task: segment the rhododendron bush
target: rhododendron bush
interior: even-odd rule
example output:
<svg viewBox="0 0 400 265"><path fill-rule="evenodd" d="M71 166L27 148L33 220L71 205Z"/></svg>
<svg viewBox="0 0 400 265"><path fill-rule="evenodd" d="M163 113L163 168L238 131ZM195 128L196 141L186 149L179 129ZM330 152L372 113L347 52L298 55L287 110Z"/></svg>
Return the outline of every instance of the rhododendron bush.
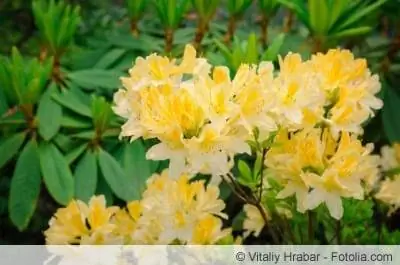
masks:
<svg viewBox="0 0 400 265"><path fill-rule="evenodd" d="M343 200L351 199L362 200L378 199L396 207L399 203L395 193L400 178L380 180L380 165L386 170L397 167L396 152L388 147L383 148L383 159L372 154L373 144L362 142L363 130L361 125L374 115L374 111L382 107L382 101L375 95L382 89L378 76L371 73L364 59L355 58L350 51L338 49L314 55L304 62L298 54L291 53L279 60L279 71L275 70L271 62L265 61L258 64L242 64L232 78L227 66L212 66L206 58L196 57L196 50L187 44L183 57L177 60L155 54L137 58L127 77L121 77L122 88L115 93L113 111L125 119L120 136L136 141L140 138L157 140L145 154L148 160L169 160L169 166L160 174L155 174L149 179L141 200L129 201L125 207L106 206L105 196L92 197L87 205L80 200L70 202L66 208L59 209L50 222L50 228L45 232L47 244L202 244L239 243L251 234L257 238L264 228L275 243L282 242L282 230L290 229L294 215L307 215L313 219L313 213L326 213L339 224L344 214ZM231 229L222 222L230 218L225 212L225 202L219 198L221 181L227 183L233 192L244 204L243 234L234 236ZM256 157L256 161L251 165L234 157L240 154ZM231 172L236 165L239 169L236 175ZM199 173L205 176L200 180L195 178Z"/></svg>

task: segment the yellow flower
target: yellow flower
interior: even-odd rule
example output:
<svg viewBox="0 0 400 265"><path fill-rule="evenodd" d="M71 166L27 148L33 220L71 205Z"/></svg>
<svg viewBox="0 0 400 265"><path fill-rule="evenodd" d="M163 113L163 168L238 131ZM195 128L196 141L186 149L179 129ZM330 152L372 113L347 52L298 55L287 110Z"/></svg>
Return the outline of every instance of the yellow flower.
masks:
<svg viewBox="0 0 400 265"><path fill-rule="evenodd" d="M392 208L389 214L393 213L393 212L399 208L400 208L400 198L399 194L400 186L400 175L395 175L392 179L386 178L388 179L383 180L380 185L380 188L377 194L375 194L375 198L387 204L392 206Z"/></svg>
<svg viewBox="0 0 400 265"><path fill-rule="evenodd" d="M392 146L383 146L381 149L381 159L380 163L383 170L386 171L392 170L400 167L400 146L397 142Z"/></svg>
<svg viewBox="0 0 400 265"><path fill-rule="evenodd" d="M231 234L231 229L222 229L222 221L218 218L211 215L206 215L203 219L199 220L194 229L192 238L188 244L202 245L215 244L216 242L230 234Z"/></svg>
<svg viewBox="0 0 400 265"><path fill-rule="evenodd" d="M381 86L377 75L371 75L366 62L364 59L355 59L352 53L347 50L333 49L324 54L313 55L310 61L310 65L315 72L319 77L320 83L320 87L325 91L327 100L325 105L329 106L325 121L331 126L332 133L336 136L342 131L362 134L361 124L370 117L374 116L374 110L380 109L383 105L382 101L375 96L379 91Z"/></svg>
<svg viewBox="0 0 400 265"><path fill-rule="evenodd" d="M333 218L340 219L343 214L341 197L363 199L364 189L362 185L364 182L369 192L379 176L377 156L371 156L372 145L363 146L357 138L348 133L342 132L339 140L335 140L327 130L314 128L289 134L282 132L277 136L276 143L268 152L266 158L268 169L284 187L277 196L277 198L285 198L295 194L297 199L297 211L302 212L309 209L313 209L322 203L326 204Z"/></svg>
<svg viewBox="0 0 400 265"><path fill-rule="evenodd" d="M49 223L49 229L44 232L47 244L106 244L121 243L120 239L112 236L112 233L116 226L110 222L111 217L118 211L118 207L106 207L105 199L103 195L92 197L88 205L78 200L78 201L73 200L64 208L59 209Z"/></svg>
<svg viewBox="0 0 400 265"><path fill-rule="evenodd" d="M256 206L247 204L243 208L246 215L246 217L243 223L243 229L245 230L244 237L248 237L252 232L256 238L257 237L258 237L266 224L259 210ZM270 218L269 216L266 217ZM264 210L266 213L265 209Z"/></svg>

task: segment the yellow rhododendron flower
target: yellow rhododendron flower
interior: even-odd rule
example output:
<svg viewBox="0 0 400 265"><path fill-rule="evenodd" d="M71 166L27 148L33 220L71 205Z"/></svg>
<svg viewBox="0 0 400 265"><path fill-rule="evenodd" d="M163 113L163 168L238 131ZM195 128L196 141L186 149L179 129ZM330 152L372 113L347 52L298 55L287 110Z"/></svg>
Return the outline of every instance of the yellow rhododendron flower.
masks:
<svg viewBox="0 0 400 265"><path fill-rule="evenodd" d="M245 213L246 217L243 223L243 229L245 230L244 237L244 238L248 237L252 232L256 238L257 237L258 237L266 224L259 210L256 206L248 204L247 204L245 205L244 205L243 209ZM267 214L267 218L269 218L270 220L270 218ZM264 208L264 212L266 212L265 210Z"/></svg>
<svg viewBox="0 0 400 265"><path fill-rule="evenodd" d="M104 196L92 197L88 205L78 200L73 200L64 208L59 209L49 223L49 229L45 231L46 243L52 245L74 244L78 243L85 244L119 244L123 242L120 238L110 237L111 232L115 229L115 225L110 222L111 217L118 211L118 207L107 207Z"/></svg>
<svg viewBox="0 0 400 265"><path fill-rule="evenodd" d="M272 147L267 154L266 161L269 170L284 187L277 197L285 198L295 194L297 199L297 209L301 212L312 209L325 202L332 217L339 220L343 214L341 197L362 199L364 192L362 184L366 179L375 178L378 173L377 167L378 165L376 157L370 155L372 149L372 145L363 146L357 138L347 133L342 133L339 140L334 140L328 130L315 128L294 133L281 132L277 137L276 143Z"/></svg>
<svg viewBox="0 0 400 265"><path fill-rule="evenodd" d="M381 149L381 159L380 163L383 170L387 171L399 168L400 166L400 144L396 143L392 145L394 146L383 146Z"/></svg>
<svg viewBox="0 0 400 265"><path fill-rule="evenodd" d="M381 201L387 204L392 206L392 208L389 214L393 213L393 212L399 208L400 208L400 198L399 194L400 186L400 175L395 175L392 179L388 178L381 182L380 188L375 197L376 198Z"/></svg>
<svg viewBox="0 0 400 265"><path fill-rule="evenodd" d="M124 210L117 207L106 207L104 196L93 197L87 205L80 201L73 201L65 208L59 209L49 223L50 227L45 233L47 244L167 244L177 243L184 244L215 244L221 239L231 234L231 229L222 227L222 218L228 218L224 212L225 204L219 197L219 189L215 186L205 187L204 181L189 182L188 176L184 175L175 180L169 177L166 170L161 175L155 174L148 180L148 184L141 200L129 202Z"/></svg>

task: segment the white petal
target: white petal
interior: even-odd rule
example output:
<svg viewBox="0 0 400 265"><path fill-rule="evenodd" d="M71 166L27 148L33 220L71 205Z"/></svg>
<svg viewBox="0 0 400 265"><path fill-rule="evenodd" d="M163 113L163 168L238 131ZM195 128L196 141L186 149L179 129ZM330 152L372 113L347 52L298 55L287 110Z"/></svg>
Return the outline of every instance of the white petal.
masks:
<svg viewBox="0 0 400 265"><path fill-rule="evenodd" d="M326 204L330 213L332 217L338 220L339 220L342 218L343 214L343 207L342 202L340 196L336 195L330 195L326 201Z"/></svg>
<svg viewBox="0 0 400 265"><path fill-rule="evenodd" d="M160 143L151 147L146 154L146 159L151 160L163 160L170 159L173 154L173 151L164 143Z"/></svg>
<svg viewBox="0 0 400 265"><path fill-rule="evenodd" d="M296 191L295 187L291 182L287 184L284 189L279 192L275 198L282 199L292 196Z"/></svg>
<svg viewBox="0 0 400 265"><path fill-rule="evenodd" d="M325 201L326 193L326 192L320 189L314 189L308 194L307 207L309 209L314 209L320 205L321 203Z"/></svg>
<svg viewBox="0 0 400 265"><path fill-rule="evenodd" d="M169 177L174 179L178 179L185 171L185 157L181 155L179 155L171 157L170 161L169 170Z"/></svg>

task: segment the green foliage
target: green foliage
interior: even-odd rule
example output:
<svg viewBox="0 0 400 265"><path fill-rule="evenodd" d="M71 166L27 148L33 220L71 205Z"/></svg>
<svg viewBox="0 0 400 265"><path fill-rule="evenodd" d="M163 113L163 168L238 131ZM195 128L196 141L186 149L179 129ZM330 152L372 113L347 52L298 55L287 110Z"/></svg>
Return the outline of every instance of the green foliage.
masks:
<svg viewBox="0 0 400 265"><path fill-rule="evenodd" d="M37 103L45 86L48 81L51 71L51 60L47 60L45 63L41 63L36 59L28 60L24 60L17 48L13 48L11 58L9 59L0 59L0 81L4 93L7 99L8 104L12 106L16 105L31 104Z"/></svg>
<svg viewBox="0 0 400 265"><path fill-rule="evenodd" d="M189 6L190 0L153 0L155 6L157 11L158 16L163 26L169 29L176 29L181 22Z"/></svg>
<svg viewBox="0 0 400 265"><path fill-rule="evenodd" d="M95 194L97 185L98 177L98 172L97 159L96 154L91 151L92 150L87 150L80 161L79 161L75 170L74 176L75 182L75 198L79 199L87 203L94 194Z"/></svg>
<svg viewBox="0 0 400 265"><path fill-rule="evenodd" d="M129 17L133 20L139 20L143 15L149 1L145 0L126 0L127 8Z"/></svg>
<svg viewBox="0 0 400 265"><path fill-rule="evenodd" d="M327 46L329 42L334 41L342 40L345 38L353 37L365 34L369 32L373 29L374 22L365 19L372 15L377 9L388 0L370 1L366 1L340 0L336 1L324 0L306 0L308 1L298 0L293 1L285 0L279 0L280 3L293 10L299 19L309 30L312 36L323 48Z"/></svg>
<svg viewBox="0 0 400 265"><path fill-rule="evenodd" d="M207 22L211 20L215 13L220 3L220 0L192 0L192 4L199 16L201 20Z"/></svg>
<svg viewBox="0 0 400 265"><path fill-rule="evenodd" d="M236 17L242 17L245 12L251 5L253 1L251 0L227 0L227 7L229 12L231 16Z"/></svg>
<svg viewBox="0 0 400 265"><path fill-rule="evenodd" d="M39 29L46 46L54 56L58 56L63 53L66 48L70 45L73 40L74 35L81 20L79 14L80 10L79 6L73 7L62 1L55 2L55 0L34 0L32 3L32 9L36 24Z"/></svg>
<svg viewBox="0 0 400 265"><path fill-rule="evenodd" d="M39 147L40 165L45 184L49 192L56 202L62 205L67 205L73 197L74 185L74 179L70 169L66 160L62 153L58 149L57 147L50 143L41 143Z"/></svg>
<svg viewBox="0 0 400 265"><path fill-rule="evenodd" d="M10 187L9 208L9 212L10 218L15 225L21 230L25 229L28 225L31 218L36 208L41 186L41 174L39 164L39 155L37 142L33 139L26 145L18 159Z"/></svg>
<svg viewBox="0 0 400 265"><path fill-rule="evenodd" d="M38 133L42 136L44 140L48 141L55 136L58 132L61 126L62 116L62 107L58 104L52 99L52 95L58 91L57 86L53 83L45 92L42 97L38 105L37 117L38 119Z"/></svg>
<svg viewBox="0 0 400 265"><path fill-rule="evenodd" d="M269 16L273 16L278 10L280 6L279 0L258 0L258 3L261 11L264 15Z"/></svg>
<svg viewBox="0 0 400 265"><path fill-rule="evenodd" d="M241 41L237 38L235 38L232 47L230 48L219 40L214 40L217 46L221 52L225 60L225 62L232 71L236 72L240 65L244 63L251 64L255 64L261 60L272 61L276 60L280 49L283 44L285 36L283 33L277 36L268 48L262 54L261 47L258 43L256 33L251 33L246 41Z"/></svg>
<svg viewBox="0 0 400 265"><path fill-rule="evenodd" d="M400 97L397 91L393 89L389 88L385 90L385 105L382 112L382 116L384 129L389 141L393 143L400 141L400 121L398 117L398 107L400 103Z"/></svg>

